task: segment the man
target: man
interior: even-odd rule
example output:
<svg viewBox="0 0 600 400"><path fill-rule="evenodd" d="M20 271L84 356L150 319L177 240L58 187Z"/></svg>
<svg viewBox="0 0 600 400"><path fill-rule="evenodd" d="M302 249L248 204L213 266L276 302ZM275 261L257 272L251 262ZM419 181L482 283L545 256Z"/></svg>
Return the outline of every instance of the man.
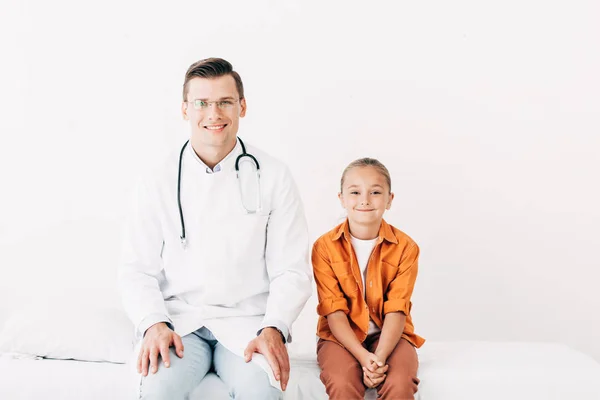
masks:
<svg viewBox="0 0 600 400"><path fill-rule="evenodd" d="M126 310L142 339L137 362L138 371L141 375L140 399L186 399L212 366L236 399L279 399L288 382L290 366L285 343L291 341L290 326L297 317L311 293L311 272L308 256L308 234L302 204L290 172L282 163L251 146L245 146L237 137L239 119L245 115L247 106L240 77L224 59L210 58L192 64L186 73L183 89L182 115L191 127L191 141L139 185L134 206L124 233L123 258L119 274L120 288Z"/></svg>

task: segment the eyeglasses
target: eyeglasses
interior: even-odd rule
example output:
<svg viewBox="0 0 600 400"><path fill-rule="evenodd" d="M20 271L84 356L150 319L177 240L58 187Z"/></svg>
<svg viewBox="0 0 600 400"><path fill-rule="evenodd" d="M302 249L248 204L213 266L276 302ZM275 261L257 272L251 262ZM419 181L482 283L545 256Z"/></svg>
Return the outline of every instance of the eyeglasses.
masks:
<svg viewBox="0 0 600 400"><path fill-rule="evenodd" d="M220 110L227 110L233 108L236 102L240 102L240 99L231 99L215 101L206 101L198 99L193 100L184 102L192 105L194 109L199 110L205 111L209 108L211 104L215 104Z"/></svg>

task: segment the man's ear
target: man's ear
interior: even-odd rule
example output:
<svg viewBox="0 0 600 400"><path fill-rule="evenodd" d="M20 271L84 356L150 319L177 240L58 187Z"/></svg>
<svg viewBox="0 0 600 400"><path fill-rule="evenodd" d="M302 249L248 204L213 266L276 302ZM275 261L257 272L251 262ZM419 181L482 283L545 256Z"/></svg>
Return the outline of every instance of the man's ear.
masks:
<svg viewBox="0 0 600 400"><path fill-rule="evenodd" d="M184 120L189 120L189 117L187 113L187 109L188 103L184 102L182 102L181 108L182 116Z"/></svg>
<svg viewBox="0 0 600 400"><path fill-rule="evenodd" d="M244 117L246 113L247 107L247 106L245 98L241 98L240 101L241 110L240 113L240 117Z"/></svg>

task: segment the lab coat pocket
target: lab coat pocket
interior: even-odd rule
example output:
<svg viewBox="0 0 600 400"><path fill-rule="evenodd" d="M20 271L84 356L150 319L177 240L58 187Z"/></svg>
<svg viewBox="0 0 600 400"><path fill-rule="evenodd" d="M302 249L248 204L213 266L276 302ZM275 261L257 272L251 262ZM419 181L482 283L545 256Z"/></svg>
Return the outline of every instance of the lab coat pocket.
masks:
<svg viewBox="0 0 600 400"><path fill-rule="evenodd" d="M223 239L222 243L224 253L231 257L234 265L245 264L249 262L256 262L264 259L264 251L266 239L266 234L267 224L269 216L257 213L253 214L245 214L236 216L223 221L221 235Z"/></svg>
<svg viewBox="0 0 600 400"><path fill-rule="evenodd" d="M358 284L352 272L350 262L333 262L331 265L333 270L344 293L349 294L357 292L359 288Z"/></svg>

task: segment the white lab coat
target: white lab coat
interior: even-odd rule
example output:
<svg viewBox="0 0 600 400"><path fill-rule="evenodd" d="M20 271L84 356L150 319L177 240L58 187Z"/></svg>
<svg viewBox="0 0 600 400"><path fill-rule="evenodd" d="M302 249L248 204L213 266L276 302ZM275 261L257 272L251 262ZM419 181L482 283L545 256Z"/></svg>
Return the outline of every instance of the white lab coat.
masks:
<svg viewBox="0 0 600 400"><path fill-rule="evenodd" d="M291 340L291 326L311 294L311 275L307 228L302 203L290 172L284 164L252 146L246 145L247 152L255 156L260 164L260 187L262 210L255 214L245 214L234 167L236 158L242 152L239 140L233 151L220 163L221 171L209 174L189 143L184 152L181 183L181 201L188 245L183 250L180 239L181 227L177 201L177 178L179 151L172 154L165 163L140 183L135 195L131 213L125 226L119 280L124 307L135 326L139 338L150 325L158 321L169 321L181 337L206 325L222 345L240 356L261 327L275 325ZM244 202L255 208L256 177L251 163L246 156L240 165ZM255 353L253 360L268 372L273 386L279 387L265 359Z"/></svg>

